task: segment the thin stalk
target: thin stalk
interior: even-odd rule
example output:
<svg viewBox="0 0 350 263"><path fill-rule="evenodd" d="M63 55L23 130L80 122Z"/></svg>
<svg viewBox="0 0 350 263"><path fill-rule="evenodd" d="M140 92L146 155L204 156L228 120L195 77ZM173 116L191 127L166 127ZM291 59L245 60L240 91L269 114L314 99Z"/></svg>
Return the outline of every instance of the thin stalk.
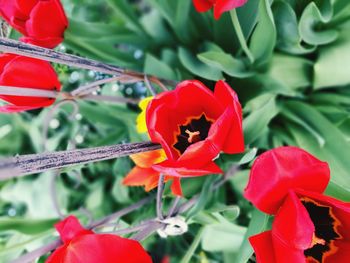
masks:
<svg viewBox="0 0 350 263"><path fill-rule="evenodd" d="M24 155L0 160L0 181L12 178L46 171L76 165L80 165L95 162L127 156L131 154L156 150L161 148L160 144L155 144L151 142L142 142L138 143L130 143L114 145L82 149L78 149L55 152L36 154Z"/></svg>
<svg viewBox="0 0 350 263"><path fill-rule="evenodd" d="M90 229L92 229L105 224L111 221L121 217L134 211L140 208L154 200L155 195L151 195L137 202L130 206L118 211L117 212L107 216L95 222L94 222L87 227Z"/></svg>
<svg viewBox="0 0 350 263"><path fill-rule="evenodd" d="M253 62L254 64L254 57L248 47L247 44L246 40L241 27L237 14L236 9L234 9L230 11L230 14L233 25L238 39L240 43L242 49L247 56L252 65Z"/></svg>
<svg viewBox="0 0 350 263"><path fill-rule="evenodd" d="M157 215L158 219L163 220L164 218L162 212L162 198L164 191L164 182L165 176L162 174L160 174L158 182L157 194L157 198L156 207Z"/></svg>
<svg viewBox="0 0 350 263"><path fill-rule="evenodd" d="M17 96L36 97L53 98L57 99L60 95L65 99L69 99L71 100L76 99L80 99L90 101L98 101L114 103L118 104L123 103L138 104L140 99L127 98L114 96L98 95L84 94L74 95L70 93L46 90L31 88L18 87L6 86L0 86L0 95Z"/></svg>
<svg viewBox="0 0 350 263"><path fill-rule="evenodd" d="M35 260L43 255L44 255L55 249L62 244L61 240L57 239L50 243L31 252L23 255L24 256L21 256L15 260L14 260L9 263L27 263L34 262Z"/></svg>
<svg viewBox="0 0 350 263"><path fill-rule="evenodd" d="M16 54L39 59L52 62L66 65L78 68L92 70L103 73L118 76L126 75L138 79L142 81L144 77L144 73L141 73L129 70L116 66L101 62L90 59L85 58L70 54L68 54L45 48L32 45L9 39L0 38L0 51ZM166 85L176 86L176 81L161 79L159 80ZM153 81L157 77L150 77L150 80Z"/></svg>

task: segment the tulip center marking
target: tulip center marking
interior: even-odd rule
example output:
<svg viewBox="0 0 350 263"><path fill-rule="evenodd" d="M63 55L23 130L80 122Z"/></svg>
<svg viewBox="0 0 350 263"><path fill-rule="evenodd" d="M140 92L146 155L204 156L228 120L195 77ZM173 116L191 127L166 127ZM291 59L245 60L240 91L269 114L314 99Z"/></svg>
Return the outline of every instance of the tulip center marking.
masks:
<svg viewBox="0 0 350 263"><path fill-rule="evenodd" d="M193 144L206 139L208 135L209 130L213 122L213 121L206 117L204 113L199 116L190 118L182 125L180 125L178 130L175 134L175 142L172 146L182 155L188 147Z"/></svg>
<svg viewBox="0 0 350 263"><path fill-rule="evenodd" d="M342 238L337 229L340 224L339 219L335 216L333 212L332 207L322 204L321 204L314 200L307 197L304 197L300 199L302 203L306 209L315 227L315 231L313 235L312 241L310 245L310 248L304 251L304 255L312 262L323 263L328 256L335 253L338 248L335 246L334 241Z"/></svg>

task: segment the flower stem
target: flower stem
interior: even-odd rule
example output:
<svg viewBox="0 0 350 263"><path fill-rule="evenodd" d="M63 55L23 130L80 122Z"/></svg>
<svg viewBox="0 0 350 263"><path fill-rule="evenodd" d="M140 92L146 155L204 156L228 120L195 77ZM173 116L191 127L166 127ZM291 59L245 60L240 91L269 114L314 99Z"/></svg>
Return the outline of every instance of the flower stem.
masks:
<svg viewBox="0 0 350 263"><path fill-rule="evenodd" d="M144 75L143 73L137 72L101 62L90 59L85 58L70 54L68 54L49 49L28 44L13 40L2 38L0 38L0 51L16 54L39 59L56 63L58 63L83 69L93 70L99 72L112 75L119 76L126 76L134 78L143 81ZM177 82L170 80L159 79L160 81L166 85L175 86ZM150 79L152 82L157 77L152 76Z"/></svg>
<svg viewBox="0 0 350 263"><path fill-rule="evenodd" d="M70 150L55 152L36 154L18 156L0 160L0 181L12 178L46 171L75 165L79 165L127 156L131 154L156 150L161 148L160 144L155 144L151 142L142 142L138 143L130 143L90 148Z"/></svg>
<svg viewBox="0 0 350 263"><path fill-rule="evenodd" d="M165 176L162 174L160 174L158 182L157 195L156 209L157 213L157 218L161 220L165 219L164 218L162 212L162 198L164 190L164 182Z"/></svg>
<svg viewBox="0 0 350 263"><path fill-rule="evenodd" d="M243 33L239 20L237 14L236 9L234 9L230 11L230 14L233 25L238 39L240 43L242 49L247 56L252 65L253 62L254 64L254 58L252 54L247 45L246 40Z"/></svg>

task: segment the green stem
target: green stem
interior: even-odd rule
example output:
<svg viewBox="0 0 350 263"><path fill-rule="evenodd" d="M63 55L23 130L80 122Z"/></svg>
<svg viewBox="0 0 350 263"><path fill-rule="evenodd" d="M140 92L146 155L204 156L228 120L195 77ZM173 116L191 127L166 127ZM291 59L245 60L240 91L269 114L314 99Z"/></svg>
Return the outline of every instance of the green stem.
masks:
<svg viewBox="0 0 350 263"><path fill-rule="evenodd" d="M254 62L254 58L247 45L246 40L243 33L239 20L237 14L236 9L234 9L230 11L230 14L233 25L238 39L240 43L242 49L252 64Z"/></svg>
<svg viewBox="0 0 350 263"><path fill-rule="evenodd" d="M201 240L204 228L205 227L202 227L197 234L189 249L188 249L186 254L185 255L182 259L180 263L189 263L199 244Z"/></svg>

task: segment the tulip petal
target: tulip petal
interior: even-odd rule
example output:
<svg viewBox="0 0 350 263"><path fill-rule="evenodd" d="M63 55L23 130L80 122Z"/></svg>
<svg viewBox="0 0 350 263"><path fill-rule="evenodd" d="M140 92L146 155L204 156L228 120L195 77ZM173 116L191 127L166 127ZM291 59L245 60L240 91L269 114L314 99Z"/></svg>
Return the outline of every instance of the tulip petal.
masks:
<svg viewBox="0 0 350 263"><path fill-rule="evenodd" d="M248 1L246 0L216 0L216 2L214 6L214 17L215 19L219 19L222 14L227 11L229 11L235 8L239 7L243 5Z"/></svg>
<svg viewBox="0 0 350 263"><path fill-rule="evenodd" d="M93 232L84 228L83 227L75 216L68 216L68 217L61 221L55 224L55 229L59 232L61 240L65 243L70 241L75 238L82 235L88 234L92 234Z"/></svg>
<svg viewBox="0 0 350 263"><path fill-rule="evenodd" d="M179 165L175 162L168 160L158 164L153 165L152 168L156 170L161 173L171 176L176 177L188 177L201 176L209 174L222 174L223 172L214 162L210 162L205 165L206 166L192 168L177 166Z"/></svg>
<svg viewBox="0 0 350 263"><path fill-rule="evenodd" d="M123 184L129 186L143 186L145 187L145 191L149 191L157 187L157 185L159 177L159 172L158 172L151 168L141 168L137 166L133 168L123 180Z"/></svg>
<svg viewBox="0 0 350 263"><path fill-rule="evenodd" d="M171 190L173 194L181 197L183 196L183 193L180 180L181 180L180 178L176 177L175 176L171 185Z"/></svg>
<svg viewBox="0 0 350 263"><path fill-rule="evenodd" d="M276 258L275 260L273 245L271 231L266 231L259 234L249 237L249 241L251 244L255 252L257 260L258 263L277 263Z"/></svg>
<svg viewBox="0 0 350 263"><path fill-rule="evenodd" d="M273 223L272 230L273 236L279 239L286 244L292 248L300 250L305 250L309 248L312 241L313 235L315 231L315 227L306 209L301 202L296 194L292 191L290 191L287 196L283 204L279 210L277 214Z"/></svg>
<svg viewBox="0 0 350 263"><path fill-rule="evenodd" d="M156 150L152 151L144 152L139 153L130 155L130 157L134 162L136 165L142 168L150 168L153 164L158 163L165 160L166 158L166 154L165 156L164 150L160 149L161 150Z"/></svg>
<svg viewBox="0 0 350 263"><path fill-rule="evenodd" d="M206 0L193 0L194 7L195 7L198 12L205 12L212 8L214 4L213 3L212 1Z"/></svg>
<svg viewBox="0 0 350 263"><path fill-rule="evenodd" d="M225 153L233 154L243 152L245 147L244 142L242 122L242 109L236 93L226 82L222 81L218 81L215 87L214 96L226 106L224 107L232 107L232 115L225 116L226 119L222 122L229 122L231 125L230 130L228 134L225 138L225 143L222 149Z"/></svg>
<svg viewBox="0 0 350 263"><path fill-rule="evenodd" d="M276 214L288 192L291 189L299 188L311 191L322 193L327 186L330 178L330 172L328 164L317 159L313 156L300 148L294 147L280 147L266 152L257 158L252 167L249 181L244 193L244 196L250 201L259 209L264 212L270 214Z"/></svg>
<svg viewBox="0 0 350 263"><path fill-rule="evenodd" d="M0 106L0 112L3 113L15 113L20 112L33 110L45 107L47 107L53 104L55 100L53 99L48 99L48 100L40 102L40 103L33 104L30 106L24 106L8 105ZM0 97L1 99L1 95Z"/></svg>

